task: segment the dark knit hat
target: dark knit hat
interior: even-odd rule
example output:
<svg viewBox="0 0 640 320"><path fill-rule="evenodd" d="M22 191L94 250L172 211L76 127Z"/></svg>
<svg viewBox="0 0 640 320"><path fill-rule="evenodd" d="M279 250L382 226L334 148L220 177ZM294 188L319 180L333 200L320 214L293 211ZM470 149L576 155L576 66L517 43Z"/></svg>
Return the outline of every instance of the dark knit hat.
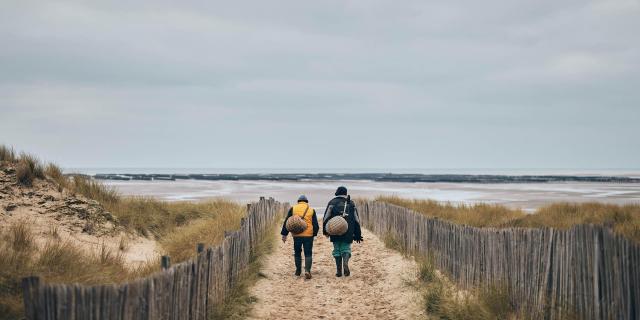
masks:
<svg viewBox="0 0 640 320"><path fill-rule="evenodd" d="M302 202L300 201L307 202L308 204L308 200L306 196L304 195L300 195L298 199L298 202Z"/></svg>
<svg viewBox="0 0 640 320"><path fill-rule="evenodd" d="M345 197L347 194L347 188L343 186L339 186L341 187L338 187L335 193L336 196L344 195Z"/></svg>

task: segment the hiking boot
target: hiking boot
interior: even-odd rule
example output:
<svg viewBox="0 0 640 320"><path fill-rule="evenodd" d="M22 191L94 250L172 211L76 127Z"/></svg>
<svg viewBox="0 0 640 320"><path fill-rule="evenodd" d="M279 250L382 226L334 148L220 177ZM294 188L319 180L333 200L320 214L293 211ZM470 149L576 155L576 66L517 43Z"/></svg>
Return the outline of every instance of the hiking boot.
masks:
<svg viewBox="0 0 640 320"><path fill-rule="evenodd" d="M342 275L342 258L341 256L339 257L334 257L336 262L336 267L337 271L336 273L336 277L341 277Z"/></svg>
<svg viewBox="0 0 640 320"><path fill-rule="evenodd" d="M348 265L349 259L351 255L348 253L343 253L342 256L343 265L344 271L344 275L345 277L350 276L350 270Z"/></svg>
<svg viewBox="0 0 640 320"><path fill-rule="evenodd" d="M306 274L311 272L312 261L312 257L306 257L305 255L305 266L304 266Z"/></svg>
<svg viewBox="0 0 640 320"><path fill-rule="evenodd" d="M310 272L305 272L305 276L304 274L305 279L311 279L312 277Z"/></svg>
<svg viewBox="0 0 640 320"><path fill-rule="evenodd" d="M301 275L302 259L301 257L295 257L294 259L296 268L295 275L295 276L299 276Z"/></svg>

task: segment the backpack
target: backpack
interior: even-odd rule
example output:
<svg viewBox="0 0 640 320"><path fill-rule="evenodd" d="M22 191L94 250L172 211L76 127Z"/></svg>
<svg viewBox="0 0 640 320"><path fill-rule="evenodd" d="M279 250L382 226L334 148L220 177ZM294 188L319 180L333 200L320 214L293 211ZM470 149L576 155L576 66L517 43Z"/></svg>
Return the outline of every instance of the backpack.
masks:
<svg viewBox="0 0 640 320"><path fill-rule="evenodd" d="M341 197L337 199L341 200L337 203L337 204L333 206L331 212L331 216L343 216L345 219L350 220L352 219L354 211L354 206L350 199L350 196L347 196L347 199Z"/></svg>

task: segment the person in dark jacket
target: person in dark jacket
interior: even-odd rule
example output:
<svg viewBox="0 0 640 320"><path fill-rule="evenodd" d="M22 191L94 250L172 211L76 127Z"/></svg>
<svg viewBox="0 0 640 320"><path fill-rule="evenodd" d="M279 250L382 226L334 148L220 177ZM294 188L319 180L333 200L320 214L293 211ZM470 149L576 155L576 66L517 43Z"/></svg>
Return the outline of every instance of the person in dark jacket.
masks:
<svg viewBox="0 0 640 320"><path fill-rule="evenodd" d="M331 235L330 240L333 244L333 250L332 254L335 259L336 265L336 277L342 277L344 267L344 275L349 277L350 271L348 263L351 256L351 244L354 240L358 243L363 241L357 209L354 202L347 195L347 191L346 187L342 186L335 191L335 197L328 203L324 214L323 223L323 235L329 236L326 230L326 225L329 220L336 216L341 216L345 218L348 223L348 229L345 234L338 236Z"/></svg>
<svg viewBox="0 0 640 320"><path fill-rule="evenodd" d="M301 275L302 258L301 253L304 248L305 264L305 279L311 279L312 251L314 238L317 234L319 230L319 226L316 213L314 209L310 208L308 201L305 195L301 195L298 199L298 203L289 210L287 216L284 221L281 232L283 242L286 242L289 232L286 228L286 223L288 218L294 215L300 216L307 224L307 228L302 232L298 234L293 234L294 248L294 260L296 269L295 273L296 277Z"/></svg>

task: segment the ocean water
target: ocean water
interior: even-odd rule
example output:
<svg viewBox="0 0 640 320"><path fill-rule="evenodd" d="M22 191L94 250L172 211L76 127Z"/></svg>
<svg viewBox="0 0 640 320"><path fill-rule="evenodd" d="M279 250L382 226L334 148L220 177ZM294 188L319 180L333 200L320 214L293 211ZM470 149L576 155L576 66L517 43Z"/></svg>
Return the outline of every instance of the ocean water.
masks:
<svg viewBox="0 0 640 320"><path fill-rule="evenodd" d="M628 169L613 169L609 168L595 169L568 169L564 168L550 169L528 168L507 169L485 168L440 168L436 169L420 168L177 168L121 167L117 168L101 167L94 168L65 168L64 172L73 173L95 174L100 173L105 174L109 173L118 174L131 173L150 174L258 174L279 173L283 174L302 173L403 173L426 174L478 174L501 175L566 175L589 176L619 176L640 178L640 168Z"/></svg>
<svg viewBox="0 0 640 320"><path fill-rule="evenodd" d="M260 196L273 197L282 202L294 202L300 194L305 194L310 200L311 205L317 208L323 208L332 197L336 188L342 185L346 186L353 197L370 198L380 195L395 195L408 198L427 199L458 204L489 203L501 204L530 211L547 204L560 201L577 202L586 202L595 201L618 204L640 203L640 183L581 183L577 182L555 183L482 184L464 183L416 183L361 181L211 181L193 180L178 180L176 181L103 181L108 185L113 186L123 194L150 196L169 201L195 201L210 198L225 198L241 202L256 201ZM640 177L640 170L604 169L600 170L554 169L466 169L462 170L456 169L407 169L403 171L387 169L378 171L343 169L263 169L159 168L87 168L81 169L64 170L89 174L102 173L255 173L323 173L382 172L438 174L494 174L517 175L606 175Z"/></svg>

